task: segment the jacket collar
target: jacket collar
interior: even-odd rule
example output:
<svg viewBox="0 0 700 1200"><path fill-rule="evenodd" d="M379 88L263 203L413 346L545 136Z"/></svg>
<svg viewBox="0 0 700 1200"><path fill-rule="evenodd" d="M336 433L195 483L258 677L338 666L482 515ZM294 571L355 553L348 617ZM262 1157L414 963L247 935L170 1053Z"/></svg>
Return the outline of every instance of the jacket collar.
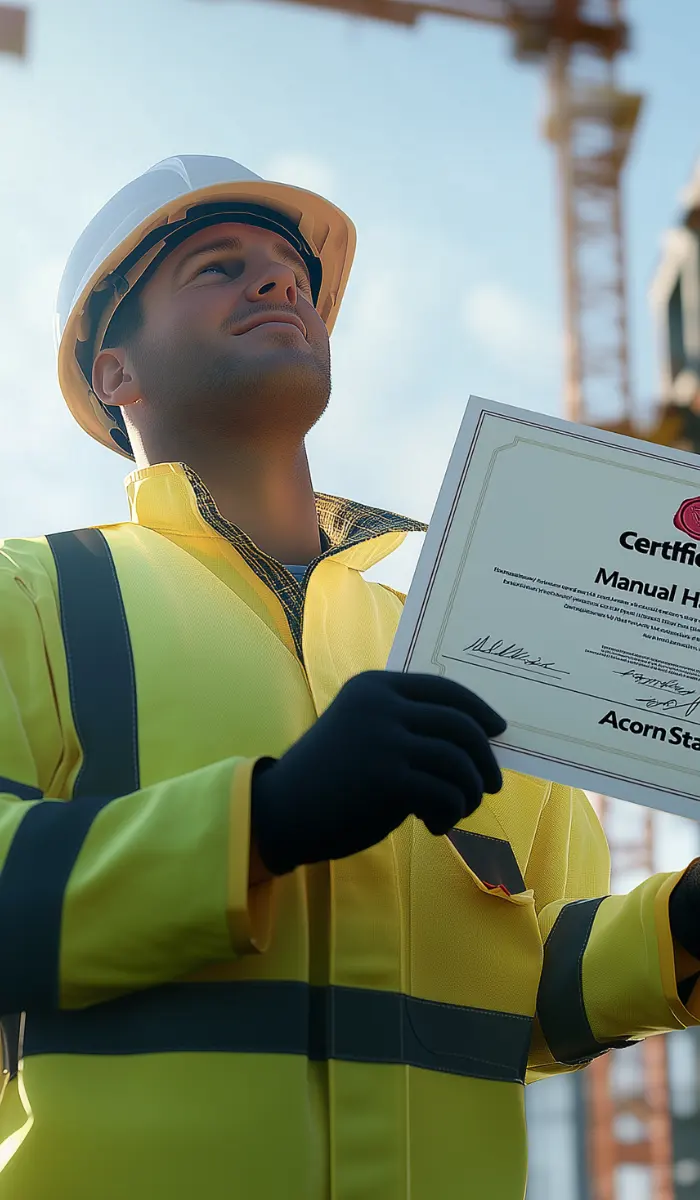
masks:
<svg viewBox="0 0 700 1200"><path fill-rule="evenodd" d="M159 463L131 472L125 479L131 521L161 533L193 537L225 537L247 558L268 558L239 527L226 520L219 512L212 496L199 476L184 463ZM358 570L366 570L398 547L409 531L426 532L425 524L386 510L374 508L355 501L319 492L314 492L320 528L325 536L322 558L331 556Z"/></svg>

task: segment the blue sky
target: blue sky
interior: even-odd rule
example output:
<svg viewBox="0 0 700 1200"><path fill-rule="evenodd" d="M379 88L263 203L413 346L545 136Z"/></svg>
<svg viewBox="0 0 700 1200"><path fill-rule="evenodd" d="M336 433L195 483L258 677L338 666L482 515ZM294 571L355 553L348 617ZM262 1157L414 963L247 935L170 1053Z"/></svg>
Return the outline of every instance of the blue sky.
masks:
<svg viewBox="0 0 700 1200"><path fill-rule="evenodd" d="M543 411L560 412L561 338L560 244L553 155L538 133L546 101L542 71L513 62L506 33L431 16L412 31L274 3L201 0L33 0L28 63L0 60L1 147L0 226L5 232L0 259L0 534L10 536L123 520L126 513L122 482L130 464L94 443L72 422L54 379L53 301L65 259L84 225L114 191L154 162L176 152L230 155L259 173L322 191L350 213L358 228L358 256L333 339L334 388L329 411L308 439L315 487L428 520L469 392ZM679 211L678 197L698 154L700 6L692 0L638 0L628 5L634 45L622 68L623 83L648 95L625 184L635 392L645 407L658 386L654 334L646 297L663 233ZM407 589L421 541L412 535L405 548L372 574Z"/></svg>

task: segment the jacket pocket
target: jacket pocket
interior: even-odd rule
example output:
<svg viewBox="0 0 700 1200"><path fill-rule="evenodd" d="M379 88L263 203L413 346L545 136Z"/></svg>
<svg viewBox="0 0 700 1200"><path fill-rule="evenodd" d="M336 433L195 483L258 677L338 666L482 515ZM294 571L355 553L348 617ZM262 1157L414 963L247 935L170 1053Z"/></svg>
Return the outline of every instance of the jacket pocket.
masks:
<svg viewBox="0 0 700 1200"><path fill-rule="evenodd" d="M517 905L529 905L535 901L532 889L527 889L514 853L509 841L466 829L454 828L446 835L452 850L461 860L478 889L493 896Z"/></svg>
<svg viewBox="0 0 700 1200"><path fill-rule="evenodd" d="M416 822L411 856L409 914L410 993L413 997L466 1009L531 1018L534 1014L542 960L542 945L532 889L527 889L510 843L506 839L457 827L441 838L434 838ZM414 1032L434 1053L442 1053L451 1036L452 1020L477 1020L476 1015L450 1016L420 1007ZM490 1023L497 1028L496 1017Z"/></svg>

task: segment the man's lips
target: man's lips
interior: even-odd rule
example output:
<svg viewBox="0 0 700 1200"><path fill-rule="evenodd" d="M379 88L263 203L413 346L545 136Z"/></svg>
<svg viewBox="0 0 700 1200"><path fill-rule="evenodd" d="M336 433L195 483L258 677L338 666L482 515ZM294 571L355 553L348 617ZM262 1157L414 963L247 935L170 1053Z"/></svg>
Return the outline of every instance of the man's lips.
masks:
<svg viewBox="0 0 700 1200"><path fill-rule="evenodd" d="M236 329L233 332L235 336L239 336L264 323L288 323L299 329L306 338L306 329L302 321L295 313L289 312L272 312L251 316Z"/></svg>

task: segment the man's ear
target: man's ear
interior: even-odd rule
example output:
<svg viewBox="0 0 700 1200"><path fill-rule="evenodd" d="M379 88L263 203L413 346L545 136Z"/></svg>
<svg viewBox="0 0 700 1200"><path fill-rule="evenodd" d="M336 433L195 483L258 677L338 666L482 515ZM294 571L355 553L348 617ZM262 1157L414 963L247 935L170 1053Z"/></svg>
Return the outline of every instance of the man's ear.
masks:
<svg viewBox="0 0 700 1200"><path fill-rule="evenodd" d="M120 347L100 351L93 363L92 376L93 390L103 404L125 407L135 403L140 399L140 387L134 371L128 362L125 350Z"/></svg>

